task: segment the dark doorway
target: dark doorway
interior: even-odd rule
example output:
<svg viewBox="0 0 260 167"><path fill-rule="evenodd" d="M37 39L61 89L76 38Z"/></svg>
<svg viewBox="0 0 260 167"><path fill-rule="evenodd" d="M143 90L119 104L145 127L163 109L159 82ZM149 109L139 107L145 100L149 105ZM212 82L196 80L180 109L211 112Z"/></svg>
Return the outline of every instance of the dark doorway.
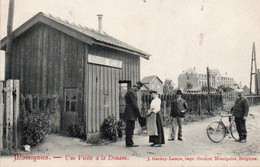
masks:
<svg viewBox="0 0 260 167"><path fill-rule="evenodd" d="M126 107L125 98L124 100L125 95L127 92L131 87L131 81L119 81L119 113L120 119L124 119L124 115L125 105Z"/></svg>

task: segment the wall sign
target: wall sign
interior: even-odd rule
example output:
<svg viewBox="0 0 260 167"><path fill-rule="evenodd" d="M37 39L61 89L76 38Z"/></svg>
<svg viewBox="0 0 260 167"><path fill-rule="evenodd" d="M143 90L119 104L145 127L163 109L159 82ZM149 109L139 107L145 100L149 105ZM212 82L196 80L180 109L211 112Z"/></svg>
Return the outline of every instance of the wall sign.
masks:
<svg viewBox="0 0 260 167"><path fill-rule="evenodd" d="M122 61L117 60L113 59L106 58L104 57L96 56L89 54L88 55L88 62L93 64L97 64L107 66L118 68L122 68Z"/></svg>

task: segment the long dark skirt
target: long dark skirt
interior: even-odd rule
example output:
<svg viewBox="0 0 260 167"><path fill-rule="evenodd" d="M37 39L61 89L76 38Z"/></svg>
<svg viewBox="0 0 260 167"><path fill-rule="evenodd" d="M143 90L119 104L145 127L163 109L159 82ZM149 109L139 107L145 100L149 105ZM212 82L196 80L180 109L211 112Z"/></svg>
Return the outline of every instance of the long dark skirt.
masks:
<svg viewBox="0 0 260 167"><path fill-rule="evenodd" d="M156 123L158 132L158 136L149 136L149 143L160 144L165 144L165 140L164 135L163 127L161 119L159 112L156 114Z"/></svg>

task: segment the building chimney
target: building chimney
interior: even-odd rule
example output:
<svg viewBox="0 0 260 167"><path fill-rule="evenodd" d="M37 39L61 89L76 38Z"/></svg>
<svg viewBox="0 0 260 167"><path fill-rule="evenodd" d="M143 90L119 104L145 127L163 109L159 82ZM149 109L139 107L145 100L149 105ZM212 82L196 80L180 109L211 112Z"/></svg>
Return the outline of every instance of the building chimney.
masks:
<svg viewBox="0 0 260 167"><path fill-rule="evenodd" d="M102 33L102 20L103 14L99 14L97 15L98 17L99 27L98 31L100 32L98 33Z"/></svg>

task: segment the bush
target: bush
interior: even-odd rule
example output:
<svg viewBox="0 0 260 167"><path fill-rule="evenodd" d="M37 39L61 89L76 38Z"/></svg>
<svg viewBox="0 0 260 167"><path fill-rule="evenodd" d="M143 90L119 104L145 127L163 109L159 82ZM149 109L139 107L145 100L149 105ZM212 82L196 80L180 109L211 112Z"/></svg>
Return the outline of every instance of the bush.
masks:
<svg viewBox="0 0 260 167"><path fill-rule="evenodd" d="M48 130L49 126L49 122L48 117L45 113L42 113L37 110L34 110L30 111L24 111L22 114L22 118L20 124L21 124L22 132L22 140L23 144L27 144L33 146L37 145L37 144L42 142L45 140Z"/></svg>
<svg viewBox="0 0 260 167"><path fill-rule="evenodd" d="M122 120L118 120L117 122L117 126L118 136L120 138L122 138L125 132L125 127L126 127L124 122Z"/></svg>
<svg viewBox="0 0 260 167"><path fill-rule="evenodd" d="M25 95L24 97L22 93L21 95L20 104L21 113L21 117L19 121L22 133L22 144L27 144L33 146L37 145L37 144L42 142L45 140L47 133L54 132L58 132L59 128L60 119L59 107L58 100L58 96L54 95L46 96L35 95L33 96L29 94Z"/></svg>
<svg viewBox="0 0 260 167"><path fill-rule="evenodd" d="M122 138L125 131L125 125L123 121L121 120L116 120L116 118L112 116L110 116L106 119L105 120L103 125L104 137L110 140L115 141L119 139L117 138Z"/></svg>
<svg viewBox="0 0 260 167"><path fill-rule="evenodd" d="M75 122L77 123L71 124L69 125L67 130L67 134L72 137L78 137L84 139L86 136L84 128L84 124L83 126L82 122L78 121Z"/></svg>

